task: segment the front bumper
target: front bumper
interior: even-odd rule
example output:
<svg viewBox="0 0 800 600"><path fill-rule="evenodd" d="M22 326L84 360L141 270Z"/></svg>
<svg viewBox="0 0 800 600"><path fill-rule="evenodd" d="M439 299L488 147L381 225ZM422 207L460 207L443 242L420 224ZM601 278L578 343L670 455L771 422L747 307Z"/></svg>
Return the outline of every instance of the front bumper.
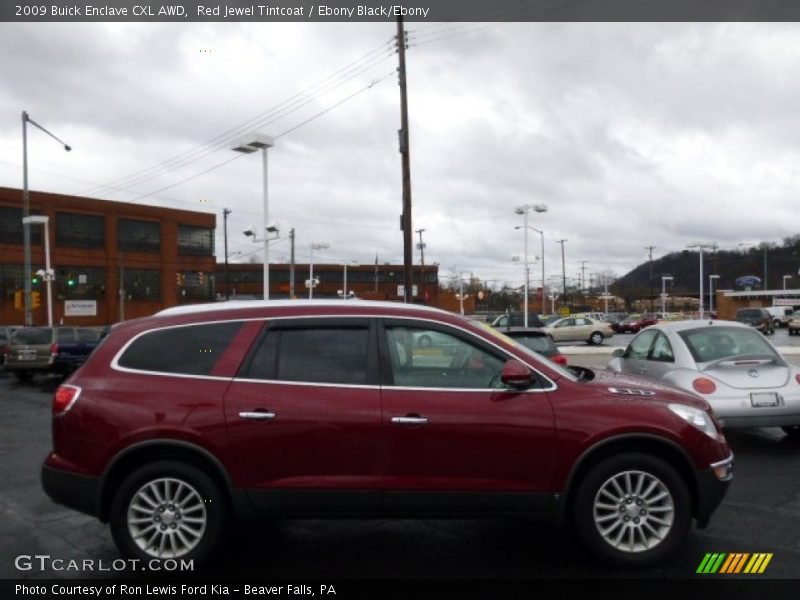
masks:
<svg viewBox="0 0 800 600"><path fill-rule="evenodd" d="M696 513L697 525L701 530L707 526L713 513L722 501L732 480L734 457L732 453L727 459L710 465L709 469L697 473L697 498Z"/></svg>

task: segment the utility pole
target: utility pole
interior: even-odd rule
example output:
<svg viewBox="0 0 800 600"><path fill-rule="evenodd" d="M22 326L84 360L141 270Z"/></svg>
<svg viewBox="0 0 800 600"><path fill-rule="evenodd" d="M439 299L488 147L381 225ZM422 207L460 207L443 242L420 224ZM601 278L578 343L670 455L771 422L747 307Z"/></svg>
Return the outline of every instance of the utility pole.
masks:
<svg viewBox="0 0 800 600"><path fill-rule="evenodd" d="M224 229L224 260L225 268L225 292L226 300L230 300L230 296L229 292L230 288L229 265L227 226L228 215L231 214L231 210L225 208L223 209Z"/></svg>
<svg viewBox="0 0 800 600"><path fill-rule="evenodd" d="M652 251L657 247L651 245L644 248L649 251L649 281L648 279L649 289L650 312L653 312L653 286L652 282L653 278L652 265Z"/></svg>
<svg viewBox="0 0 800 600"><path fill-rule="evenodd" d="M566 306L569 306L567 302L566 282L565 265L565 258L564 243L568 241L567 239L562 239L557 241L555 242L561 245L562 262L562 281L563 297L563 301Z"/></svg>
<svg viewBox="0 0 800 600"><path fill-rule="evenodd" d="M581 296L583 296L583 292L585 287L586 287L585 282L586 282L585 275L586 265L588 261L583 260L585 261L580 261L581 263Z"/></svg>
<svg viewBox="0 0 800 600"><path fill-rule="evenodd" d="M404 257L404 302L408 303L412 301L413 282L412 227L410 160L409 135L405 51L407 47L407 40L403 24L403 19L400 15L397 19L397 31L396 42L399 60L398 72L400 91L401 117L401 128L398 133L399 137L399 145L402 161L402 203L403 209L401 221L402 222Z"/></svg>
<svg viewBox="0 0 800 600"><path fill-rule="evenodd" d="M289 274L290 278L289 285L289 299L295 299L295 229L291 228L289 233L290 243L290 267Z"/></svg>
<svg viewBox="0 0 800 600"><path fill-rule="evenodd" d="M426 277L425 274L424 251L425 245L423 242L423 238L422 234L427 230L423 228L416 230L419 236L419 245L421 264L420 291L423 301L424 302L426 298L425 293L425 281Z"/></svg>

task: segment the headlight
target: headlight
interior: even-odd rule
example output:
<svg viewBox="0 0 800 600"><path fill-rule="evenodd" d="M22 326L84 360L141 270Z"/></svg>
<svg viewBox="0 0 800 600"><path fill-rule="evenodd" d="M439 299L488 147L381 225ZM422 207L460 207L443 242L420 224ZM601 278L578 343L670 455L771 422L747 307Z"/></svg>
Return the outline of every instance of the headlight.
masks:
<svg viewBox="0 0 800 600"><path fill-rule="evenodd" d="M713 439L720 440L720 434L712 420L706 412L700 409L691 406L680 404L669 404L668 408L674 413Z"/></svg>

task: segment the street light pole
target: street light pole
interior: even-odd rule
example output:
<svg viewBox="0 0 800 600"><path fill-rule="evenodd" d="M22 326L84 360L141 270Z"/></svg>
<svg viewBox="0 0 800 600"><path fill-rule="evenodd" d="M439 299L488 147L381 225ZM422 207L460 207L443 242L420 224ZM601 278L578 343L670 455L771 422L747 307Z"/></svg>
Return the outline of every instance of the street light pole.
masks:
<svg viewBox="0 0 800 600"><path fill-rule="evenodd" d="M263 213L262 218L263 222L264 242L263 285L263 296L264 300L269 300L269 238L267 231L269 225L268 202L268 161L267 152L269 148L274 147L274 138L260 133L252 133L241 140L239 144L232 147L231 149L238 152L249 154L262 150L262 163L263 171L262 175L263 195Z"/></svg>
<svg viewBox="0 0 800 600"><path fill-rule="evenodd" d="M711 274L709 276L709 311L713 317L714 308L714 304L713 299L714 301L713 290L713 284L714 280L719 279L721 275Z"/></svg>
<svg viewBox="0 0 800 600"><path fill-rule="evenodd" d="M555 242L561 244L562 264L562 278L563 294L564 304L568 306L567 302L566 285L565 263L565 259L564 244L569 240L565 239L562 239Z"/></svg>
<svg viewBox="0 0 800 600"><path fill-rule="evenodd" d="M704 282L703 273L703 248L712 248L716 246L713 244L699 242L686 247L690 249L695 248L699 249L699 319L704 319L704 291L703 286Z"/></svg>
<svg viewBox="0 0 800 600"><path fill-rule="evenodd" d="M43 277L46 283L47 293L48 326L52 328L53 322L52 297L52 289L53 271L51 267L50 255L49 232L48 222L50 221L48 216L35 215L23 218L23 225L28 226L31 224L43 224L45 257L45 269Z"/></svg>
<svg viewBox="0 0 800 600"><path fill-rule="evenodd" d="M528 273L529 269L528 248L528 229L530 229L528 222L528 217L530 210L540 213L546 212L549 208L544 204L526 204L515 208L515 214L520 214L524 215L524 262L525 275L524 298L524 327L528 328L529 322L529 282ZM542 261L545 259L542 253Z"/></svg>
<svg viewBox="0 0 800 600"><path fill-rule="evenodd" d="M27 112L23 111L21 116L22 122L23 154L23 230L24 264L23 274L24 282L24 320L26 326L33 326L31 298L31 254L30 223L25 223L25 218L30 216L30 209L28 179L27 140L27 123L30 123L63 145L66 152L71 151L71 147L45 128L30 118Z"/></svg>
<svg viewBox="0 0 800 600"><path fill-rule="evenodd" d="M662 276L662 292L661 297L662 303L661 301L662 307L662 315L666 313L666 286L665 288L666 281L671 281L674 279L673 276L665 275L667 276Z"/></svg>
<svg viewBox="0 0 800 600"><path fill-rule="evenodd" d="M312 243L310 246L310 254L309 273L308 290L309 288L308 297L309 299L313 299L313 292L315 285L313 269L314 267L313 256L314 250L321 250L329 248L329 244L325 243Z"/></svg>

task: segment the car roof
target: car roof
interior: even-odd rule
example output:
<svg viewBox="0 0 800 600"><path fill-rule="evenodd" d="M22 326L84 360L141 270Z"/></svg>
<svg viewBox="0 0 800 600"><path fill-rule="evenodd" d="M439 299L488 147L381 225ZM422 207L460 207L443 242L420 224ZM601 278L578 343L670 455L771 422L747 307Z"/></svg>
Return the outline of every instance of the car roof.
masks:
<svg viewBox="0 0 800 600"><path fill-rule="evenodd" d="M701 320L697 319L695 320L690 320L662 322L654 326L659 329L676 332L713 326L735 327L740 328L750 329L752 328L748 325L734 321L705 319Z"/></svg>
<svg viewBox="0 0 800 600"><path fill-rule="evenodd" d="M393 310L399 313L405 313L409 311L421 311L433 314L453 316L453 313L429 306L396 302L359 300L339 300L236 300L211 303L195 304L171 307L158 312L154 317L207 313L230 310L263 308L268 309L297 308L353 308Z"/></svg>

